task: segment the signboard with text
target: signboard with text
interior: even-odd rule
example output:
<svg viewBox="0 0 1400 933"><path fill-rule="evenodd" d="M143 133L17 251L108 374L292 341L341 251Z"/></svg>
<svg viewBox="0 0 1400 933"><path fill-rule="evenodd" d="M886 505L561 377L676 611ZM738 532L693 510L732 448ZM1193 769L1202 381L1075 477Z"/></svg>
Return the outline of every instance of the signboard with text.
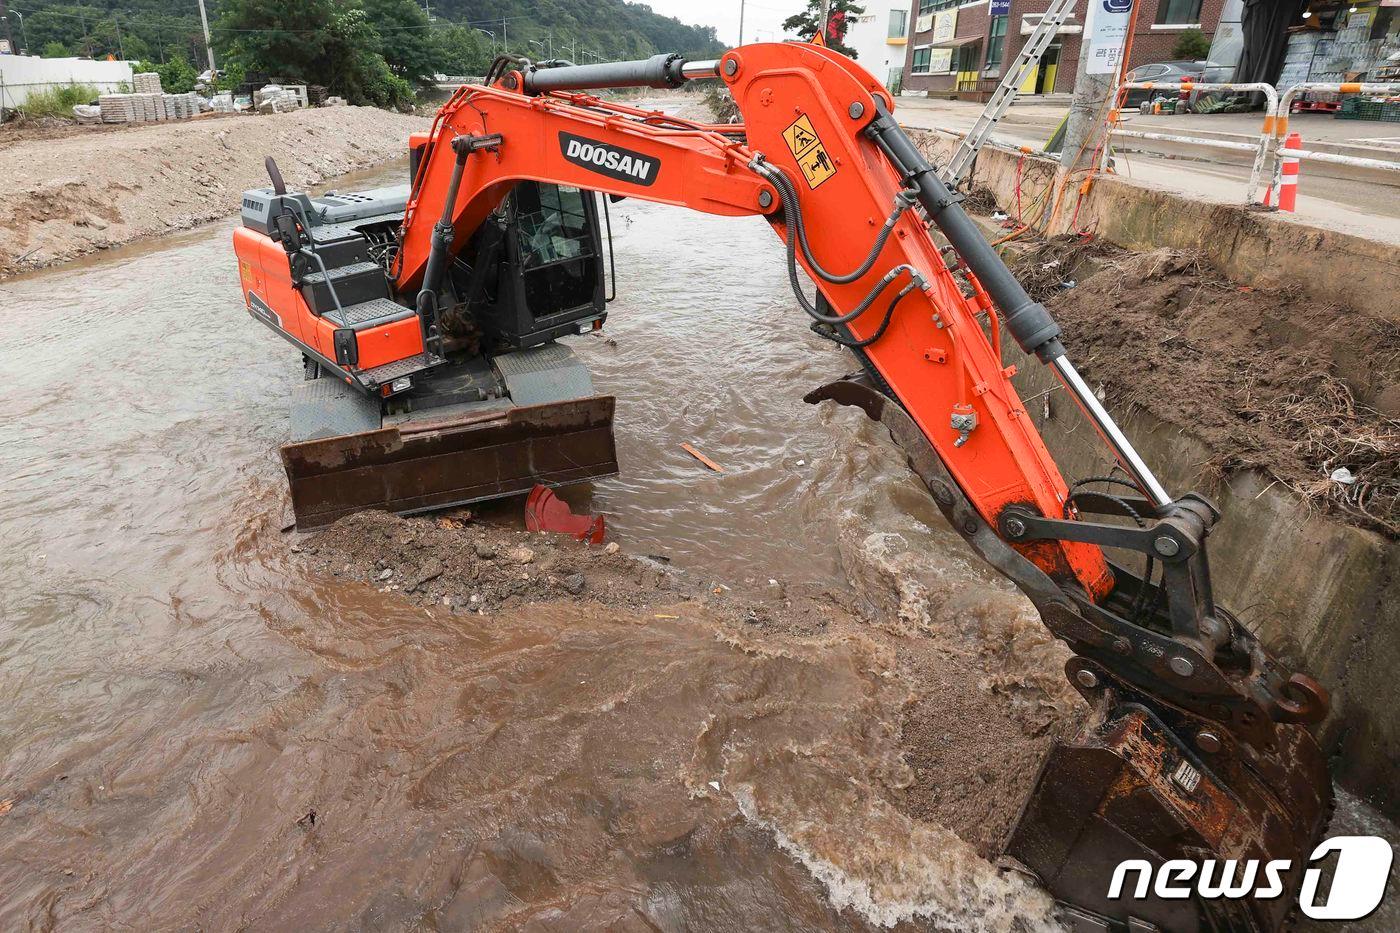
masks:
<svg viewBox="0 0 1400 933"><path fill-rule="evenodd" d="M953 71L952 59L953 53L952 48L931 49L930 68L930 74L945 74Z"/></svg>
<svg viewBox="0 0 1400 933"><path fill-rule="evenodd" d="M1133 0L1089 0L1084 33L1088 51L1086 74L1115 74L1119 69L1128 32Z"/></svg>
<svg viewBox="0 0 1400 933"><path fill-rule="evenodd" d="M990 0L989 15L993 17L1010 15L1011 0Z"/></svg>

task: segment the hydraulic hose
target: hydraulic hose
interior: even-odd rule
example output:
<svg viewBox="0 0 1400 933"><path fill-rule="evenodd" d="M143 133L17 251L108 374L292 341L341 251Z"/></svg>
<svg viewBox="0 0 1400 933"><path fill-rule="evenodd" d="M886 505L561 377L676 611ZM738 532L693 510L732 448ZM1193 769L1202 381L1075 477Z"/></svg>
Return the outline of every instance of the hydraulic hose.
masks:
<svg viewBox="0 0 1400 933"><path fill-rule="evenodd" d="M855 270L845 274L832 273L825 269L814 256L805 229L805 224L797 198L795 185L780 168L765 163L762 167L768 171L763 174L771 180L784 196L785 204L790 198L795 207L795 233L801 249L812 271L823 280L835 284L849 284L867 274L877 260L894 229L895 225L904 212L917 203L919 193L917 188L904 189L896 194L894 208L879 232L869 254Z"/></svg>
<svg viewBox="0 0 1400 933"><path fill-rule="evenodd" d="M921 273L911 265L901 264L892 268L851 312L840 315L827 315L820 312L805 296L798 273L796 253L801 236L801 207L795 188L780 169L755 158L750 164L750 168L769 181L779 190L785 224L789 232L786 238L786 257L791 289L800 306L809 317L822 324L839 325L847 324L863 314L901 273L908 272L917 288L927 288L927 283ZM834 277L814 264L814 269L822 279L838 284L846 284L860 276ZM877 248L862 266L866 272L880 252ZM887 235L878 244L881 248Z"/></svg>
<svg viewBox="0 0 1400 933"><path fill-rule="evenodd" d="M871 336L863 339L852 339L834 331L830 333L817 329L817 334L842 346L853 349L862 349L872 345L883 337L892 320L894 312L899 302L915 288L915 284L912 282L905 285L889 302L880 325ZM813 323L814 330L821 325Z"/></svg>

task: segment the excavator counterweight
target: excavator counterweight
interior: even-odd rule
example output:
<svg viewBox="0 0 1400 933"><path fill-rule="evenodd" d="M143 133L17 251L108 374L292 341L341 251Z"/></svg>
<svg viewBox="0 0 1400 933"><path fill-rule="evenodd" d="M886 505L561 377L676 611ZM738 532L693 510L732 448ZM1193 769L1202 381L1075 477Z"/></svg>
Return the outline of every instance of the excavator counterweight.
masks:
<svg viewBox="0 0 1400 933"><path fill-rule="evenodd" d="M282 449L299 526L312 527L365 507L411 512L616 473L612 404L561 340L601 327L606 315L603 221L610 199L635 198L725 216L763 216L782 242L794 301L817 334L851 350L859 372L809 393L806 400L856 406L885 427L952 526L976 552L1029 596L1047 627L1074 652L1066 672L1089 708L1079 733L1052 748L1005 852L1061 901L1076 930L1280 930L1333 798L1323 754L1309 729L1327 714L1327 691L1281 661L1215 599L1205 543L1220 514L1202 495L1170 495L1075 368L1052 315L1027 295L893 116L895 103L882 84L852 61L818 44L766 43L735 48L711 63L674 56L584 66L500 56L481 84L461 87L439 111L430 131L410 139L411 184L401 189L317 198L287 192L271 163L272 187L244 194L244 226L234 235L248 312L300 348L309 378L293 400L293 442ZM1120 465L1122 473L1067 484L1026 412L1002 355L1003 332L1057 375ZM1288 861L1284 897L1108 897L1115 866L1129 859L1158 867L1177 859ZM745 122L713 126L631 106L593 93L606 87L678 87L701 77L725 82Z"/></svg>

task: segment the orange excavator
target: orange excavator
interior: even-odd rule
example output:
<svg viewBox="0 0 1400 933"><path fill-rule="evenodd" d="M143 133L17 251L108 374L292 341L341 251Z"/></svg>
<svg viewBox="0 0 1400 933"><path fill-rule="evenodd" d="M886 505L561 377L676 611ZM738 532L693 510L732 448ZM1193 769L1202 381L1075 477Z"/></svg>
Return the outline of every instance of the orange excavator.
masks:
<svg viewBox="0 0 1400 933"><path fill-rule="evenodd" d="M300 349L308 378L293 392L293 441L281 450L299 526L313 527L365 507L414 512L616 473L612 405L561 339L600 328L606 316L608 202L632 197L725 216L763 216L783 243L793 296L818 334L851 349L860 371L806 396L856 406L886 426L944 515L974 550L1028 595L1049 629L1074 651L1066 673L1090 707L1078 733L1051 749L1004 852L1054 894L1075 930L1278 930L1287 920L1306 860L1331 814L1332 789L1324 757L1310 730L1329 709L1325 689L1276 658L1213 597L1205 543L1219 513L1202 495L1169 495L1071 363L1052 315L1027 295L893 117L894 99L854 61L817 44L768 43L739 47L710 62L673 56L589 65L501 56L480 85L462 86L439 111L430 131L409 138L410 186L314 198L287 190L270 158L271 187L246 192L235 242L248 312ZM1120 464L1122 473L1066 484L1026 412L1002 355L1002 330L1059 377ZM1221 867L1286 860L1283 895L1203 896L1189 885L1108 896L1115 869L1128 859L1159 868L1176 859ZM706 125L602 98L598 90L627 87L670 88L716 77L730 88L744 122Z"/></svg>

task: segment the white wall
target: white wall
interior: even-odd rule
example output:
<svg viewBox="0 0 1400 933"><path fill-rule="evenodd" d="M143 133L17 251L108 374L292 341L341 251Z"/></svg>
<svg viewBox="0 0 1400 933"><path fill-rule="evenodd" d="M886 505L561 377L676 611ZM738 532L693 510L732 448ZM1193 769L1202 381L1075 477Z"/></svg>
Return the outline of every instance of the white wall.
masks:
<svg viewBox="0 0 1400 933"><path fill-rule="evenodd" d="M29 94L42 91L51 87L75 83L92 85L104 92L118 92L122 83L129 85L133 74L132 63L122 61L97 61L75 58L45 58L33 56L0 55L0 107L13 109L28 98Z"/></svg>
<svg viewBox="0 0 1400 933"><path fill-rule="evenodd" d="M906 38L912 30L912 23L908 23L911 0L865 0L864 5L866 13L858 17L852 17L844 42L857 51L857 62L883 84L888 85L890 71L903 69L907 44L889 44L888 39L890 10L903 10L906 18Z"/></svg>

